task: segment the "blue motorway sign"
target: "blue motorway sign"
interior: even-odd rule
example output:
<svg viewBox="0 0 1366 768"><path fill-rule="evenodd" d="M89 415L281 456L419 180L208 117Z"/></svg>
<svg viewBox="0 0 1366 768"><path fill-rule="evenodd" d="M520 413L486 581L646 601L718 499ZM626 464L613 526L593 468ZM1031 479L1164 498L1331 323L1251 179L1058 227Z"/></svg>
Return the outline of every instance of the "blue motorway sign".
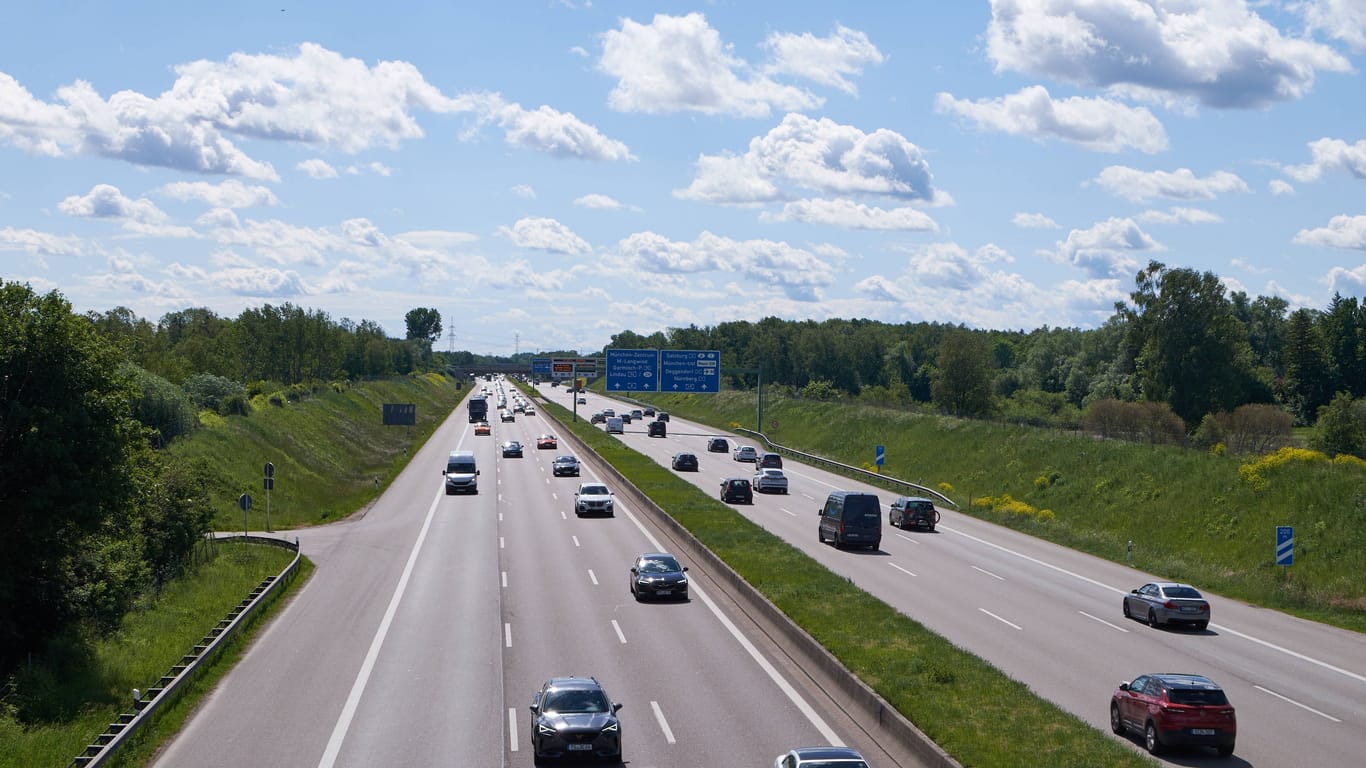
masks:
<svg viewBox="0 0 1366 768"><path fill-rule="evenodd" d="M659 352L654 349L607 349L606 354L606 390L611 391L657 391L659 379Z"/></svg>
<svg viewBox="0 0 1366 768"><path fill-rule="evenodd" d="M885 463L885 445L875 445L875 463L878 467L882 467Z"/></svg>
<svg viewBox="0 0 1366 768"><path fill-rule="evenodd" d="M552 359L549 357L534 357L532 361L532 374L540 376L542 375L547 376L551 375L552 371Z"/></svg>
<svg viewBox="0 0 1366 768"><path fill-rule="evenodd" d="M659 361L660 392L691 392L714 393L719 392L720 355L718 351L678 350L661 350Z"/></svg>
<svg viewBox="0 0 1366 768"><path fill-rule="evenodd" d="M1276 565L1293 566L1294 552L1293 526L1276 526Z"/></svg>

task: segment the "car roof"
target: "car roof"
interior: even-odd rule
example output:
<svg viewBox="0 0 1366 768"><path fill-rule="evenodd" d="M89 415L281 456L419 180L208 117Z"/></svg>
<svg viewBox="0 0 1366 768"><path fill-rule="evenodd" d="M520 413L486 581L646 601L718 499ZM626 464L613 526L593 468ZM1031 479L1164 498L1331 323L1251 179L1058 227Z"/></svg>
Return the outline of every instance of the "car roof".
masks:
<svg viewBox="0 0 1366 768"><path fill-rule="evenodd" d="M552 688L563 689L567 688L586 689L602 689L600 684L594 677L586 677L569 676L565 677L553 677L547 680L546 686Z"/></svg>
<svg viewBox="0 0 1366 768"><path fill-rule="evenodd" d="M822 746L818 747L804 747L791 750L791 753L803 760L836 759L864 759L861 754L852 748L829 746Z"/></svg>
<svg viewBox="0 0 1366 768"><path fill-rule="evenodd" d="M676 560L678 558L671 553L663 552L645 552L640 555L638 559L648 559L671 558Z"/></svg>
<svg viewBox="0 0 1366 768"><path fill-rule="evenodd" d="M1149 582L1152 584L1165 590L1167 589L1181 587L1195 589L1192 585L1178 582Z"/></svg>

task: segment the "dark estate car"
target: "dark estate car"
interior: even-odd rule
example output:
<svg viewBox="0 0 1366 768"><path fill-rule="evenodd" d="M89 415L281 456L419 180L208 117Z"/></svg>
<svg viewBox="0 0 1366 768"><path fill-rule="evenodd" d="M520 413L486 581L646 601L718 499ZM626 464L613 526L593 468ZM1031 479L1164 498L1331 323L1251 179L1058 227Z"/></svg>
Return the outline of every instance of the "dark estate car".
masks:
<svg viewBox="0 0 1366 768"><path fill-rule="evenodd" d="M1210 606L1198 590L1187 584L1164 582L1157 582L1143 585L1124 596L1122 610L1125 617L1145 621L1151 626L1178 624L1188 624L1201 631L1207 628L1211 615Z"/></svg>
<svg viewBox="0 0 1366 768"><path fill-rule="evenodd" d="M667 426L665 422L656 420L649 423L647 429L647 435L650 437L658 437L663 438L667 436Z"/></svg>
<svg viewBox="0 0 1366 768"><path fill-rule="evenodd" d="M679 471L699 471L699 464L697 456L690 452L681 452L675 454L672 459L672 469Z"/></svg>
<svg viewBox="0 0 1366 768"><path fill-rule="evenodd" d="M707 441L707 452L728 453L730 450L728 442L724 437L713 437Z"/></svg>
<svg viewBox="0 0 1366 768"><path fill-rule="evenodd" d="M720 486L720 498L723 502L753 504L753 491L750 481L745 478L729 478L721 481Z"/></svg>
<svg viewBox="0 0 1366 768"><path fill-rule="evenodd" d="M1112 696L1110 707L1111 728L1117 735L1131 731L1142 734L1145 748L1152 754L1159 754L1166 746L1214 746L1221 756L1233 755L1236 737L1236 713L1222 689L1207 677L1188 674L1148 674L1120 684Z"/></svg>
<svg viewBox="0 0 1366 768"><path fill-rule="evenodd" d="M580 473L580 466L578 460L573 455L562 455L556 457L552 464L552 472L553 476L572 476L577 477Z"/></svg>
<svg viewBox="0 0 1366 768"><path fill-rule="evenodd" d="M536 693L530 706L532 714L531 733L533 760L538 765L547 758L585 757L594 759L620 761L622 756L621 724L616 714L622 705L611 701L597 680L591 677L556 677L548 680Z"/></svg>
<svg viewBox="0 0 1366 768"><path fill-rule="evenodd" d="M934 531L940 516L931 500L925 498L904 496L896 499L889 508L889 525L904 529L909 527L922 528L929 531Z"/></svg>
<svg viewBox="0 0 1366 768"><path fill-rule="evenodd" d="M502 457L507 458L514 457L519 458L523 458L523 449L521 443L517 441L510 441L502 444Z"/></svg>
<svg viewBox="0 0 1366 768"><path fill-rule="evenodd" d="M669 597L687 600L689 580L685 573L689 568L680 564L672 553L644 553L635 561L630 570L630 590L635 599L641 600L647 597L663 598Z"/></svg>

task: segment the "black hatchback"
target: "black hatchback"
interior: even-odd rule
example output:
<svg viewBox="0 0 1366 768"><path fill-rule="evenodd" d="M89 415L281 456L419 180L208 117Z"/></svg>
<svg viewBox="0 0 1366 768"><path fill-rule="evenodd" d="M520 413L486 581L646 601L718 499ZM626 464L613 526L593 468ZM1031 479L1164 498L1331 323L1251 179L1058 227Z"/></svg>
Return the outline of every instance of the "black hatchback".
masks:
<svg viewBox="0 0 1366 768"><path fill-rule="evenodd" d="M690 452L681 452L674 455L672 459L672 469L676 471L687 471L694 472L699 471L699 462L697 456Z"/></svg>
<svg viewBox="0 0 1366 768"><path fill-rule="evenodd" d="M750 481L745 478L729 478L721 481L720 486L720 497L723 502L749 504L753 504L753 491Z"/></svg>

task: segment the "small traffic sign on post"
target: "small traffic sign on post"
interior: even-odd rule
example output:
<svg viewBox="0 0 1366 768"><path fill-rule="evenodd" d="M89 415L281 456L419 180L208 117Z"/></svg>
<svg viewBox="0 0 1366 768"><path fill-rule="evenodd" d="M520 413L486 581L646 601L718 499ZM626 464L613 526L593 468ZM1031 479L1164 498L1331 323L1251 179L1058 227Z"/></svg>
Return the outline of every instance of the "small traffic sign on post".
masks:
<svg viewBox="0 0 1366 768"><path fill-rule="evenodd" d="M880 472L880 468L885 464L885 445L875 445L875 462Z"/></svg>
<svg viewBox="0 0 1366 768"><path fill-rule="evenodd" d="M267 462L264 466L264 481L263 483L267 501L266 514L266 521L265 529L268 533L271 529L270 524L270 491L273 490L275 468L272 462Z"/></svg>
<svg viewBox="0 0 1366 768"><path fill-rule="evenodd" d="M1294 545L1293 526L1276 526L1276 565L1287 566L1293 565L1294 557Z"/></svg>
<svg viewBox="0 0 1366 768"><path fill-rule="evenodd" d="M244 539L248 534L249 529L248 516L248 512L252 505L252 499L249 494L245 493L240 495L238 500L239 506L244 511Z"/></svg>

